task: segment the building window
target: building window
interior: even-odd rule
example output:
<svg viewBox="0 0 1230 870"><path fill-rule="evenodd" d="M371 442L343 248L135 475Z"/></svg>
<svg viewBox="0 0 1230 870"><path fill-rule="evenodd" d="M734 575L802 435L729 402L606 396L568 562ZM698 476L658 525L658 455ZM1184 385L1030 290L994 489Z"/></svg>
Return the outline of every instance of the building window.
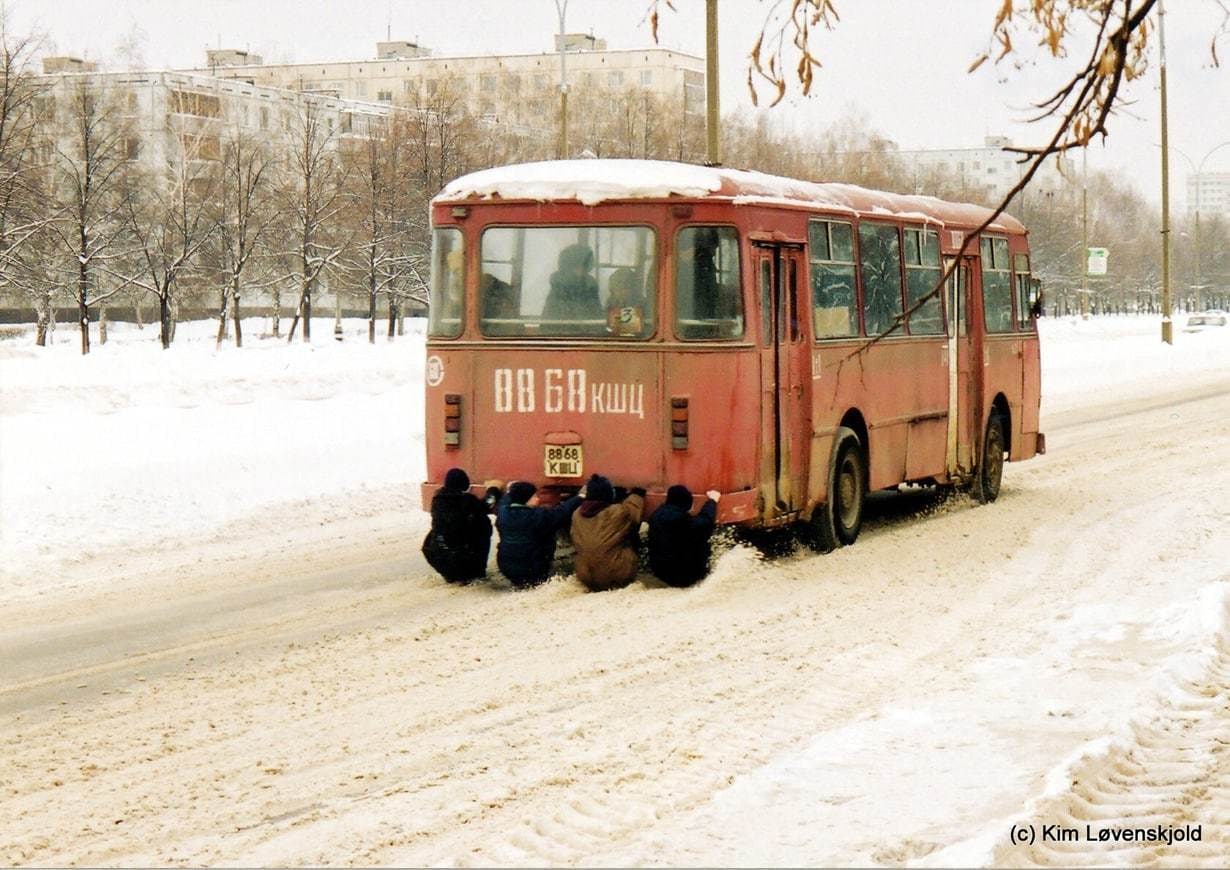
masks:
<svg viewBox="0 0 1230 870"><path fill-rule="evenodd" d="M261 106L260 111L259 123L260 129L265 130L269 128L269 110Z"/></svg>
<svg viewBox="0 0 1230 870"><path fill-rule="evenodd" d="M392 102L393 98L393 92L390 90L380 90L377 95L377 100L383 102Z"/></svg>
<svg viewBox="0 0 1230 870"><path fill-rule="evenodd" d="M480 75L480 90L484 92L493 92L496 88L496 76L489 74Z"/></svg>
<svg viewBox="0 0 1230 870"><path fill-rule="evenodd" d="M651 86L653 82L653 72L650 70L644 70L640 72L640 84L643 86Z"/></svg>
<svg viewBox="0 0 1230 870"><path fill-rule="evenodd" d="M405 93L410 94L417 92L417 85L415 81L410 79L404 80L403 86Z"/></svg>
<svg viewBox="0 0 1230 870"><path fill-rule="evenodd" d="M548 86L548 78L546 74L538 73L533 76L533 84L536 90L545 90Z"/></svg>
<svg viewBox="0 0 1230 870"><path fill-rule="evenodd" d="M622 71L609 71L607 77L607 84L611 87L619 87L623 85L624 81L624 75Z"/></svg>

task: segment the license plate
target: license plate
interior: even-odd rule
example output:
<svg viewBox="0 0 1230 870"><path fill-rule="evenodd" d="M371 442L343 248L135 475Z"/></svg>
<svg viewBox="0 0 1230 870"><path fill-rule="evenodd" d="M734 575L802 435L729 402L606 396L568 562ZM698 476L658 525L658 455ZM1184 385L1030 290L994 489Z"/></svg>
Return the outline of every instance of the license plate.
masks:
<svg viewBox="0 0 1230 870"><path fill-rule="evenodd" d="M578 445L544 445L544 470L545 476L554 478L565 477L582 477L583 458L582 447Z"/></svg>

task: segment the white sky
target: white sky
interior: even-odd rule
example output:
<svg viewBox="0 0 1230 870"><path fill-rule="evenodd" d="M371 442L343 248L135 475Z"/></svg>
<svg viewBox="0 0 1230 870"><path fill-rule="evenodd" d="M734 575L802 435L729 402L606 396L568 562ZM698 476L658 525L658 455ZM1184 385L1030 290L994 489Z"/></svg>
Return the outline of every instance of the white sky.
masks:
<svg viewBox="0 0 1230 870"><path fill-rule="evenodd" d="M106 61L135 23L146 33L145 60L152 67L179 68L203 64L206 47L247 47L272 61L369 59L390 20L393 39L416 39L439 54L549 51L557 24L554 0L0 0L8 5L19 27L37 25L57 51ZM985 135L1004 134L1021 143L1042 140L1045 129L1020 123L1030 102L1044 96L1061 68L1042 56L1017 68L987 65L967 75L969 63L986 48L997 0L836 0L842 23L818 42L824 63L810 98L794 97L773 110L774 121L801 131L814 130L843 113L857 111L902 148L977 147ZM1223 19L1217 0L1170 0L1166 15L1171 143L1196 161L1230 137L1230 36L1220 41L1223 68L1212 68L1208 42ZM1160 199L1157 63L1126 92L1135 102L1114 119L1107 144L1090 148L1090 167L1123 170L1149 198ZM770 0L720 0L723 110L751 105L745 86L746 57ZM593 32L615 49L651 45L645 0L569 0L568 30ZM677 12L663 9L660 44L700 55L704 54L703 0L674 0ZM1186 160L1172 153L1173 202L1177 212L1185 203ZM1230 171L1229 145L1207 159L1205 170Z"/></svg>

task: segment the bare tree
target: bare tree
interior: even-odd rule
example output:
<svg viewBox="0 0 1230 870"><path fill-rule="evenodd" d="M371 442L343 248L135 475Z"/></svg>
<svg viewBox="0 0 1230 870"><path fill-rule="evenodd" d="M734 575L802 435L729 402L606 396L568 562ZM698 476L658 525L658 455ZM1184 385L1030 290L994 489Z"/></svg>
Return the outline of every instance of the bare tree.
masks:
<svg viewBox="0 0 1230 870"><path fill-rule="evenodd" d="M259 258L258 253L269 229L279 214L271 198L274 161L269 149L260 141L236 126L223 144L216 193L214 220L214 244L218 266L222 278L217 345L225 340L228 309L233 322L236 346L242 346L240 301L246 278Z"/></svg>
<svg viewBox="0 0 1230 870"><path fill-rule="evenodd" d="M116 271L117 261L123 258L126 227L124 219L125 201L123 180L131 157L135 157L136 139L131 136L126 117L125 95L107 86L105 79L82 76L63 79L49 95L56 100L54 127L51 132L53 158L51 189L57 220L50 226L58 242L59 256L56 268L66 286L70 286L77 309L83 355L90 350L89 328L90 306L100 304L129 285Z"/></svg>
<svg viewBox="0 0 1230 870"><path fill-rule="evenodd" d="M40 110L47 105L43 94L45 87L32 75L31 62L39 41L30 35L16 35L8 31L6 9L0 4L0 288L15 290L32 301L36 314L36 344L45 344L53 312L53 283L49 281L46 265L48 249L47 228L56 213L46 194L49 149L39 125Z"/></svg>
<svg viewBox="0 0 1230 870"><path fill-rule="evenodd" d="M293 340L298 323L303 320L303 341L310 341L310 333L313 295L326 271L336 265L349 243L343 213L350 205L347 189L347 171L338 154L339 127L320 100L306 97L299 108L291 114L286 133L286 159L281 165L280 197L288 228L284 240L283 257L289 266L288 273L298 292L298 302L287 340Z"/></svg>
<svg viewBox="0 0 1230 870"><path fill-rule="evenodd" d="M178 146L170 151L165 164L150 171L134 171L127 173L124 198L124 217L133 241L137 268L130 282L155 297L159 305L160 340L164 349L169 348L173 338L173 311L176 305L179 279L193 266L196 257L208 240L213 227L209 217L209 203L216 180L216 154L210 153L215 146L208 137L182 129L176 136Z"/></svg>
<svg viewBox="0 0 1230 870"><path fill-rule="evenodd" d="M383 295L397 303L414 286L420 284L422 232L425 221L413 203L407 169L411 155L407 133L408 122L403 110L372 126L365 137L352 143L343 153L349 163L357 231L345 263L347 271L367 290L369 342L375 343L378 298Z"/></svg>

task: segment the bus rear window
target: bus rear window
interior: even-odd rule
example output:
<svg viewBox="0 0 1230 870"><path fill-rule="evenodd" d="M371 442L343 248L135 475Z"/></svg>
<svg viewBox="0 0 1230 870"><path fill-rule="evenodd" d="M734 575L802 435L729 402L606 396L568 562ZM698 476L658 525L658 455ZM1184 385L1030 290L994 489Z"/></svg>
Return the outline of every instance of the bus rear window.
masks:
<svg viewBox="0 0 1230 870"><path fill-rule="evenodd" d="M638 339L648 337L653 331L656 290L655 233L647 227L569 226L565 227L491 227L482 234L478 300L481 332L487 336L577 337Z"/></svg>
<svg viewBox="0 0 1230 870"><path fill-rule="evenodd" d="M430 301L429 308L429 336L451 338L461 335L464 310L464 240L461 232L455 228L436 228L432 236Z"/></svg>
<svg viewBox="0 0 1230 870"><path fill-rule="evenodd" d="M685 340L726 339L742 337L744 329L738 234L734 228L719 226L694 226L681 229L676 239L675 297L676 303L676 332L678 337Z"/></svg>

